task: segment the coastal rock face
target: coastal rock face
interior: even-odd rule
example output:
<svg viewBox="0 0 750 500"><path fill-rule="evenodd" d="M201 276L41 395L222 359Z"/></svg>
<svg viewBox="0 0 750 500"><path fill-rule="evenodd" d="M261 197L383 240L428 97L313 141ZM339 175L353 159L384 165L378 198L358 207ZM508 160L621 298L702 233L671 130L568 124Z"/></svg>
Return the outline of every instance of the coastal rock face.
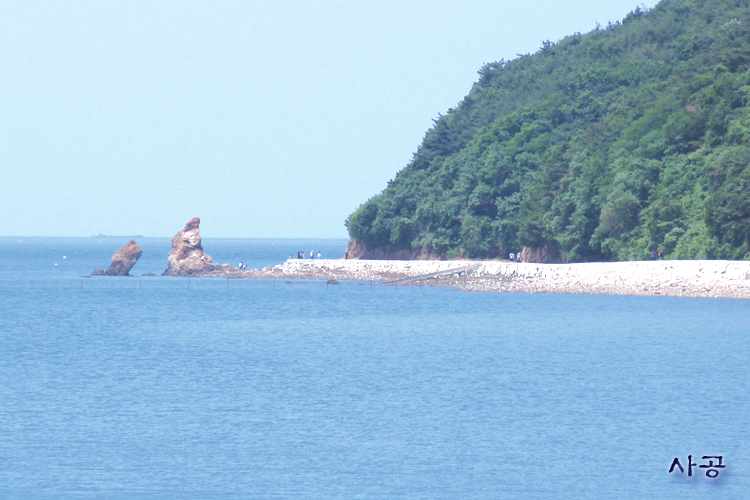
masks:
<svg viewBox="0 0 750 500"><path fill-rule="evenodd" d="M196 217L187 222L184 228L173 237L172 242L172 249L168 256L168 269L162 274L166 276L189 276L208 275L222 270L226 266L222 266L212 263L211 257L203 251L199 229L200 219Z"/></svg>
<svg viewBox="0 0 750 500"><path fill-rule="evenodd" d="M130 270L135 264L142 254L142 250L133 239L115 253L109 266L103 273L100 267L96 269L90 274L95 275L118 276L127 276Z"/></svg>
<svg viewBox="0 0 750 500"><path fill-rule="evenodd" d="M547 245L539 247L523 247L521 254L522 256L522 261L528 263L559 263L565 261L564 256L561 256L549 249Z"/></svg>
<svg viewBox="0 0 750 500"><path fill-rule="evenodd" d="M388 245L371 249L353 239L349 243L347 249L349 253L349 258L355 259L372 260L444 260L444 256L439 255L423 250L413 251L415 250L397 249Z"/></svg>

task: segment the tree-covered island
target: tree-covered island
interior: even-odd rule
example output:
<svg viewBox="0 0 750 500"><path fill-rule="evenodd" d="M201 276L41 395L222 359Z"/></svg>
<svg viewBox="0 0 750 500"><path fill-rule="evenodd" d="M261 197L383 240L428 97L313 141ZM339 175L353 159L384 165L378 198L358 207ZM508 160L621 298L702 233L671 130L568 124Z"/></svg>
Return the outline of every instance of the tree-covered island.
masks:
<svg viewBox="0 0 750 500"><path fill-rule="evenodd" d="M501 258L524 247L538 261L638 260L648 258L653 250L663 250L670 259L750 259L750 0L664 0L650 10L636 9L623 20L582 35L577 33L555 43L545 41L538 53L484 65L468 96L433 123L410 163L395 176L384 191L360 206L347 220L354 255L369 258Z"/></svg>

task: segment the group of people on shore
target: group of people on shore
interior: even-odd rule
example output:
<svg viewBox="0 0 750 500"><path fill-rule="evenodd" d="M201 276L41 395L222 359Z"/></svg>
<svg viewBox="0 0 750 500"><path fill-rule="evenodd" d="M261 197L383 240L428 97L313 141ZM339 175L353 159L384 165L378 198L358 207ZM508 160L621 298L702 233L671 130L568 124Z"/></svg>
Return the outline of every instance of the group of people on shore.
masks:
<svg viewBox="0 0 750 500"><path fill-rule="evenodd" d="M651 254L651 260L664 260L664 251L662 250L657 251L652 251Z"/></svg>
<svg viewBox="0 0 750 500"><path fill-rule="evenodd" d="M523 261L521 252L516 253L510 252L508 256L510 262L515 262L522 263ZM309 256L303 251L299 251L296 258L299 259L308 259L306 258L315 259L316 257L315 251L311 250ZM651 260L664 260L664 251L662 250L651 252ZM344 259L348 259L350 256L350 251L346 250ZM317 252L317 258L319 259L323 258L321 252ZM246 267L240 262L240 269L244 269ZM289 258L292 259L292 255L290 254Z"/></svg>
<svg viewBox="0 0 750 500"><path fill-rule="evenodd" d="M299 251L297 254L297 259L304 259L308 258L307 254L303 251ZM310 259L315 259L315 252L311 249L309 256ZM321 260L322 256L321 251L317 252L317 258ZM291 254L290 256L290 260L292 258Z"/></svg>

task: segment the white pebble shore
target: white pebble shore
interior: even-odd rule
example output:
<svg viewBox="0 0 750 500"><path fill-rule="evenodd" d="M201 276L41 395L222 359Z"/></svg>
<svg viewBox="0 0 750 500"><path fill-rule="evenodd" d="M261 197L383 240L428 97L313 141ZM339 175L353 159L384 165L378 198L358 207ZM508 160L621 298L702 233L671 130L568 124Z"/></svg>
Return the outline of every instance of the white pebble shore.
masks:
<svg viewBox="0 0 750 500"><path fill-rule="evenodd" d="M743 298L750 298L750 261L701 260L693 261L676 260L562 264L515 263L504 261L426 261L291 259L282 265L264 271L263 275L290 278L371 280L383 281L424 276L422 280L402 282L407 284L454 286L463 290L555 293L581 293ZM449 270L460 270L453 274ZM427 276L435 273L439 276Z"/></svg>

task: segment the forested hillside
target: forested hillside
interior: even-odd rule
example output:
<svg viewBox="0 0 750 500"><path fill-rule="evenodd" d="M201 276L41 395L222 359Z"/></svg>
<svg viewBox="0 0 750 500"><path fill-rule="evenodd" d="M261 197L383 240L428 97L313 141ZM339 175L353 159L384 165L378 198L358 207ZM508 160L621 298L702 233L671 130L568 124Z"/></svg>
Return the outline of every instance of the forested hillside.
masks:
<svg viewBox="0 0 750 500"><path fill-rule="evenodd" d="M574 261L643 259L662 248L668 258L750 259L750 0L663 0L650 11L637 9L621 21L583 35L576 33L556 43L545 42L537 53L485 65L471 91L458 106L437 119L410 162L381 193L360 206L346 221L357 256L413 256L494 258L528 246L550 260Z"/></svg>

